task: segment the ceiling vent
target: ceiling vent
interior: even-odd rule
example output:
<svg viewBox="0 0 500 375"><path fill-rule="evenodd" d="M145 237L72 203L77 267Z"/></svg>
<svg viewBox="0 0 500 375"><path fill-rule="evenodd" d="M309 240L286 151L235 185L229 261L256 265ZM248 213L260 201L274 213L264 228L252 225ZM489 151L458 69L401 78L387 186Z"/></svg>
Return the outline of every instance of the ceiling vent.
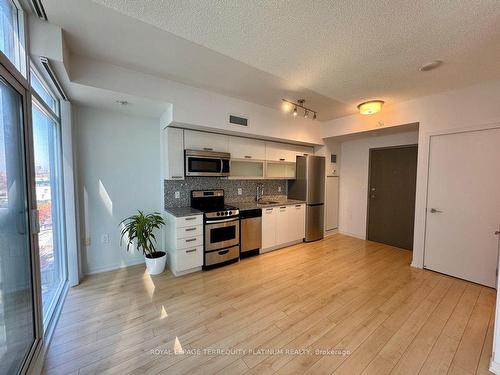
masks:
<svg viewBox="0 0 500 375"><path fill-rule="evenodd" d="M248 126L248 118L242 117L243 116L231 115L230 113L229 118L229 124L232 124L242 126Z"/></svg>
<svg viewBox="0 0 500 375"><path fill-rule="evenodd" d="M37 16L41 19L45 21L49 21L48 20L45 10L41 1L42 0L31 0L31 4L34 11Z"/></svg>
<svg viewBox="0 0 500 375"><path fill-rule="evenodd" d="M40 57L40 60L42 65L50 78L51 81L56 89L63 100L68 101L68 97L65 92L58 80L50 64L49 60L45 57Z"/></svg>

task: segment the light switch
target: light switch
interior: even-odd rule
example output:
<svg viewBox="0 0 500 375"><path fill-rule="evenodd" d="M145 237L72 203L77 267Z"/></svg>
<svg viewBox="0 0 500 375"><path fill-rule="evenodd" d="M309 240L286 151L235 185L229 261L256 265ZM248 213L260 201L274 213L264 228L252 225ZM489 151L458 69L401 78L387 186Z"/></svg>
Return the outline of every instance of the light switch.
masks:
<svg viewBox="0 0 500 375"><path fill-rule="evenodd" d="M180 192L178 191L176 191L174 195L175 197L175 199L180 199Z"/></svg>
<svg viewBox="0 0 500 375"><path fill-rule="evenodd" d="M242 195L242 188L238 188L237 193L239 194L237 195Z"/></svg>

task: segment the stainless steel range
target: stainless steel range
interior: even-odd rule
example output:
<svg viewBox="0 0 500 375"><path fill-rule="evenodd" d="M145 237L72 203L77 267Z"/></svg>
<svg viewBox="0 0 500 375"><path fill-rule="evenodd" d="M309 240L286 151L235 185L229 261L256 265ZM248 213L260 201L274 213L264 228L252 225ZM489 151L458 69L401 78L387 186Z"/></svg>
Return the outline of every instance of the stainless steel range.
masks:
<svg viewBox="0 0 500 375"><path fill-rule="evenodd" d="M191 192L191 207L204 212L204 269L236 261L239 259L240 251L240 221L238 209L224 204L224 190L195 190Z"/></svg>

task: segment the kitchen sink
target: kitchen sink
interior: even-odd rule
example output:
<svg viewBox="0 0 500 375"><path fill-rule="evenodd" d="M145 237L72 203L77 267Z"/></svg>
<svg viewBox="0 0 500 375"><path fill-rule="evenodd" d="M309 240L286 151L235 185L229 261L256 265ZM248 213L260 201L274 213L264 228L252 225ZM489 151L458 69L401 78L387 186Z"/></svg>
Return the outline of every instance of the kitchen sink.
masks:
<svg viewBox="0 0 500 375"><path fill-rule="evenodd" d="M263 200L256 202L261 205L265 205L276 204L280 203L277 201L261 201Z"/></svg>

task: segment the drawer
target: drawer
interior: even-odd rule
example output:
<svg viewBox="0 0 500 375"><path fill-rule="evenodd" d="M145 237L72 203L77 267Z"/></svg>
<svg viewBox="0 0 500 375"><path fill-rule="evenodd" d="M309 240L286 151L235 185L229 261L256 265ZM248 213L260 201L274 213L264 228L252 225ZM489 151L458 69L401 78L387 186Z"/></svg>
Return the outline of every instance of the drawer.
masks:
<svg viewBox="0 0 500 375"><path fill-rule="evenodd" d="M175 223L176 228L180 228L181 227L202 225L203 223L203 216L201 215L194 215L192 216L180 217L176 218Z"/></svg>
<svg viewBox="0 0 500 375"><path fill-rule="evenodd" d="M239 258L240 250L240 246L234 246L234 247L218 250L213 251L205 253L205 266L208 266L220 263L226 261L234 259Z"/></svg>
<svg viewBox="0 0 500 375"><path fill-rule="evenodd" d="M203 264L203 246L196 247L191 247L184 249L176 251L176 271L182 271L197 267L201 267Z"/></svg>
<svg viewBox="0 0 500 375"><path fill-rule="evenodd" d="M176 249L178 250L185 249L189 247L191 248L204 245L203 244L203 236L193 236L189 237L183 238L176 240Z"/></svg>
<svg viewBox="0 0 500 375"><path fill-rule="evenodd" d="M177 239L191 237L199 236L203 235L203 228L202 224L197 226L191 226L176 228L176 237Z"/></svg>

